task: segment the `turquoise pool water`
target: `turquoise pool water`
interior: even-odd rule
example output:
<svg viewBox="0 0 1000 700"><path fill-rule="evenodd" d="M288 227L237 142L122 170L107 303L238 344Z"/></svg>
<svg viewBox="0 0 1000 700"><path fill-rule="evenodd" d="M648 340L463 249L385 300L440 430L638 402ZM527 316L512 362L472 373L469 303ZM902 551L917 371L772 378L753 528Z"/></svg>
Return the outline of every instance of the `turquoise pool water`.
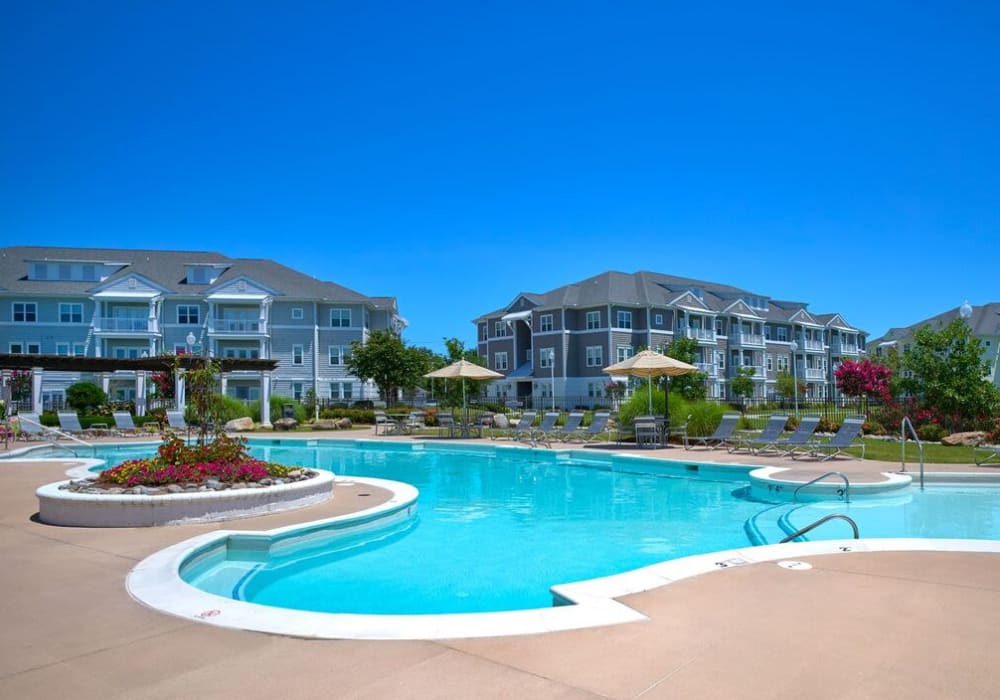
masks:
<svg viewBox="0 0 1000 700"><path fill-rule="evenodd" d="M887 497L803 504L769 503L749 499L747 468L717 468L685 462L669 463L592 454L588 451L421 449L411 444L303 443L251 440L252 453L261 458L333 471L336 475L377 477L410 483L420 491L417 517L360 537L335 537L290 547L263 563L241 555L188 567L181 574L191 584L215 594L261 604L316 611L385 614L446 613L514 610L552 605L550 586L618 573L677 557L780 541L782 537L830 512L846 513L858 522L863 537L920 537L1000 539L1000 488L947 486L905 489ZM850 537L849 525L837 521L810 533L810 539L836 539ZM151 451L151 447L102 451L110 464Z"/></svg>

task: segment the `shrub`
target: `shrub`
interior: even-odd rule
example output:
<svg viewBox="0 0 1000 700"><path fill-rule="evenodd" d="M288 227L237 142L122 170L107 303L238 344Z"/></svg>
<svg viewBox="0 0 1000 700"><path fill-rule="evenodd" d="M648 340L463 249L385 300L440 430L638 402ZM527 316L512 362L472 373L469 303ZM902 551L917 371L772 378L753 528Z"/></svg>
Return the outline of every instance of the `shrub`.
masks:
<svg viewBox="0 0 1000 700"><path fill-rule="evenodd" d="M353 424L374 424L375 420L373 410L338 408L326 408L321 411L320 418L325 419L349 418Z"/></svg>
<svg viewBox="0 0 1000 700"><path fill-rule="evenodd" d="M816 428L816 432L825 433L835 433L839 428L839 424L833 420L826 416L821 416L820 420Z"/></svg>
<svg viewBox="0 0 1000 700"><path fill-rule="evenodd" d="M269 403L269 416L272 423L276 421L282 417L282 410L284 405L289 404L293 405L295 413L294 417L301 423L305 422L309 418L305 409L302 405L287 397L275 396L271 395ZM256 400L250 404L248 415L259 421L260 416L261 404L260 400Z"/></svg>
<svg viewBox="0 0 1000 700"><path fill-rule="evenodd" d="M79 382L67 387L65 392L67 405L76 410L88 413L107 403L107 396L101 387L90 382Z"/></svg>
<svg viewBox="0 0 1000 700"><path fill-rule="evenodd" d="M949 431L942 426L936 423L928 423L917 427L916 431L919 439L923 441L937 441L949 434Z"/></svg>

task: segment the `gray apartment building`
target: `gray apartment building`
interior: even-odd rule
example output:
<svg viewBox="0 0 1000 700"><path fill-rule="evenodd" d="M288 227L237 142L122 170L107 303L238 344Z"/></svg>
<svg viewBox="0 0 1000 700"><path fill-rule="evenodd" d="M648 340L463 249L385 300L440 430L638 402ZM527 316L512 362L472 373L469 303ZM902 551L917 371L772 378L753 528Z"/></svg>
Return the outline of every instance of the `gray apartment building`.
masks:
<svg viewBox="0 0 1000 700"><path fill-rule="evenodd" d="M537 405L545 405L553 394L562 403L592 405L602 402L609 379L602 368L627 358L642 348L663 349L678 337L694 338L698 344L696 364L705 376L707 396L722 399L733 398L727 385L740 367L754 367L755 398L773 397L778 372L796 373L807 386L806 398L817 400L836 399L833 371L843 359L857 360L865 351L865 332L850 325L839 313L810 313L806 303L779 300L723 284L648 272L625 273L611 271L543 293L519 293L509 305L476 318L478 351L489 367L506 375L489 387L490 396L499 400L523 401L529 398Z"/></svg>
<svg viewBox="0 0 1000 700"><path fill-rule="evenodd" d="M79 355L93 357L133 358L184 351L216 357L276 359L279 363L271 378L271 394L299 399L312 388L319 398L347 401L378 398L375 386L348 374L344 361L352 341L364 342L372 330L385 329L401 332L406 323L399 315L395 298L366 296L331 282L322 281L267 259L236 259L210 252L16 246L0 248L0 352L16 354ZM259 398L262 380L259 373L233 373L226 375L223 389L228 395L247 400ZM70 372L46 372L42 391L45 405L59 404L67 387L82 377ZM126 371L100 377L112 399L134 400L136 380Z"/></svg>

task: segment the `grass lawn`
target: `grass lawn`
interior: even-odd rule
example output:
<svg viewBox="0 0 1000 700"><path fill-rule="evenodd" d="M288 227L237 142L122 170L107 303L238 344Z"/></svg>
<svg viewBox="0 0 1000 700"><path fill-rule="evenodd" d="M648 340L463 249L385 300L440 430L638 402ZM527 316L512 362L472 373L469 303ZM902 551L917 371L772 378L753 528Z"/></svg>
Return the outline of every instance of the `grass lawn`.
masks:
<svg viewBox="0 0 1000 700"><path fill-rule="evenodd" d="M974 464L973 448L969 446L949 446L938 443L923 443L925 464ZM865 459L874 461L895 462L898 466L901 461L901 444L897 441L879 440L865 437L864 442L866 447ZM906 465L919 464L919 453L916 443L908 442L906 448ZM862 451L858 448L853 448L845 451L853 456L860 457Z"/></svg>

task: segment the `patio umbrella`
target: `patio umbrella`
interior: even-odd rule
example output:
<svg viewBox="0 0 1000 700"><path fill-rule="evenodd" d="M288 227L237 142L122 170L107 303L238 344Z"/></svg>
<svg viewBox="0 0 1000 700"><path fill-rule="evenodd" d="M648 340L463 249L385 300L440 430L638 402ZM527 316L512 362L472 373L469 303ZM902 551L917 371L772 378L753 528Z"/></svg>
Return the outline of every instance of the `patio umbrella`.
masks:
<svg viewBox="0 0 1000 700"><path fill-rule="evenodd" d="M466 379L481 380L502 378L504 375L463 359L442 368L423 375L426 378L462 379L463 412L467 415L466 390Z"/></svg>
<svg viewBox="0 0 1000 700"><path fill-rule="evenodd" d="M688 374L699 371L697 367L652 350L644 350L627 359L605 368L602 371L613 376L634 376L646 378L649 382L649 411L652 415L651 381L653 377L666 376L676 376ZM669 421L669 387L667 393L666 417Z"/></svg>

